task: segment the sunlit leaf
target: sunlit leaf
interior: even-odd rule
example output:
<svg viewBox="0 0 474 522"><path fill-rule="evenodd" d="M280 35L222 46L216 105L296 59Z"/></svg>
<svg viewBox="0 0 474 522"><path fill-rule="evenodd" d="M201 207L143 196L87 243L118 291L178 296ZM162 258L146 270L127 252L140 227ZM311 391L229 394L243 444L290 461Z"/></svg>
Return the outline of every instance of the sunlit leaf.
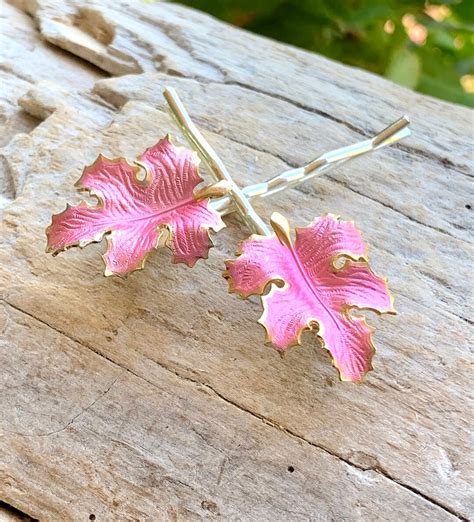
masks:
<svg viewBox="0 0 474 522"><path fill-rule="evenodd" d="M386 77L399 84L411 88L415 88L418 84L421 72L421 63L419 57L415 52L404 47L396 48L392 54L385 74Z"/></svg>

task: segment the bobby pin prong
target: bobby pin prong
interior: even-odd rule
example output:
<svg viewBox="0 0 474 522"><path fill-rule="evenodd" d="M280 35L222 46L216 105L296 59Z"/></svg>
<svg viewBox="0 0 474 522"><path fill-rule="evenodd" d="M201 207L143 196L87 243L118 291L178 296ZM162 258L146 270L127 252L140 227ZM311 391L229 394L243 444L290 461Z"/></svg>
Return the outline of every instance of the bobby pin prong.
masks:
<svg viewBox="0 0 474 522"><path fill-rule="evenodd" d="M248 198L241 189L233 180L219 156L207 141L193 122L187 111L174 88L166 88L163 94L177 123L190 143L199 154L216 181L226 180L229 185L229 190L228 205L239 212L252 232L262 235L271 235L272 233L270 229L260 217L253 208Z"/></svg>
<svg viewBox="0 0 474 522"><path fill-rule="evenodd" d="M387 127L372 138L325 153L304 166L286 171L264 182L243 187L242 192L250 199L264 198L295 186L309 180L364 154L377 150L393 144L410 135L408 116L404 116ZM233 211L230 200L227 196L213 200L212 206L224 215Z"/></svg>
<svg viewBox="0 0 474 522"><path fill-rule="evenodd" d="M387 127L373 137L323 154L302 167L288 170L262 183L253 184L243 188L239 188L228 172L223 162L201 133L194 123L174 88L166 88L163 93L172 114L185 136L201 157L215 180L226 180L230 186L230 192L225 196L214 199L211 203L212 208L222 215L228 214L236 210L240 213L252 231L262 235L270 235L271 231L255 211L250 203L250 199L264 198L282 191L327 172L333 168L357 157L393 144L410 135L409 122L408 116L404 116Z"/></svg>

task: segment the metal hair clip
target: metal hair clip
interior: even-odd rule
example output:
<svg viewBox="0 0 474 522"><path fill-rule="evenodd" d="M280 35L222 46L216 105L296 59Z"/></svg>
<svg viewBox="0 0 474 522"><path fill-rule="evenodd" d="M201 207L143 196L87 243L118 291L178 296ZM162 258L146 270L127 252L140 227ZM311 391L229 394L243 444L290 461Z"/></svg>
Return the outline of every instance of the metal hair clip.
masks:
<svg viewBox="0 0 474 522"><path fill-rule="evenodd" d="M226 262L225 277L229 279L229 290L245 298L252 294L262 295L264 311L259 321L266 328L267 338L280 351L299 343L303 330L315 330L322 343L330 352L343 380L359 382L370 368L374 349L371 338L372 331L363 318L354 315L353 310L372 310L378 313L394 313L392 300L385 280L375 275L368 266L365 244L355 226L332 215L321 217L305 228L296 229L296 238L292 239L288 222L282 215L274 212L268 226L252 207L251 200L266 197L319 175L354 158L394 143L409 135L408 119L403 117L372 138L322 155L301 168L289 170L265 182L241 188L234 182L221 159L195 126L174 89L168 88L163 92L172 113L186 137L202 159L215 182L198 189L202 179L198 172L198 155L194 152L174 145L168 135L146 151L132 164L124 158L109 159L102 155L84 171L76 186L99 200L93 207L83 201L54 216L47 230L47 251L56 254L73 246L83 247L107 237L108 248L103 257L106 265L105 275L123 275L143 267L148 254L159 246L168 246L174 253L173 262L183 262L192 267L199 258L206 258L210 247L209 230L216 232L225 226L221 217L237 210L253 235L241 244L236 260ZM266 287L271 287L270 292L263 296Z"/></svg>

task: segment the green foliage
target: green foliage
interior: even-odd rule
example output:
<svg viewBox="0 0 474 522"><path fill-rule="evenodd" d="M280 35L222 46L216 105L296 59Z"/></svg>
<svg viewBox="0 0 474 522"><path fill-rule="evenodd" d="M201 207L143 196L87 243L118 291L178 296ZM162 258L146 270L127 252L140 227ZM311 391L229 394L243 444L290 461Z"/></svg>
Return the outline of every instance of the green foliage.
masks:
<svg viewBox="0 0 474 522"><path fill-rule="evenodd" d="M317 52L339 61L383 75L403 85L440 98L470 106L474 106L474 62L474 0L449 0L429 5L422 1L410 0L278 0L178 0L184 4L205 11L228 22L276 39Z"/></svg>

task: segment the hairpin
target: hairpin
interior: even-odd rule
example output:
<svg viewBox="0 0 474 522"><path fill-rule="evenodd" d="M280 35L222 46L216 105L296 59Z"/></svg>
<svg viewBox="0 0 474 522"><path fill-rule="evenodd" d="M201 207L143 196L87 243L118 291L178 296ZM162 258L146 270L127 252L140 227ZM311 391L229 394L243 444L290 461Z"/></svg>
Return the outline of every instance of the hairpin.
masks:
<svg viewBox="0 0 474 522"><path fill-rule="evenodd" d="M124 158L110 159L102 155L84 171L76 186L99 200L94 206L83 201L54 216L47 230L47 251L54 255L73 246L83 247L107 237L108 247L104 255L105 275L123 275L143 267L148 254L159 246L166 246L173 251L173 263L183 262L192 267L199 258L206 258L211 245L210 230L217 232L225 226L221 216L237 211L253 234L241 243L236 260L227 261L224 275L229 281L229 290L245 298L253 294L261 295L264 311L259 321L266 329L267 339L281 352L299 343L303 330L315 330L322 343L330 352L342 380L359 382L370 368L374 349L371 338L372 331L363 318L354 315L353 310L371 310L381 314L395 312L386 280L375 275L368 265L366 247L353 223L343 221L332 215L321 217L305 228L298 228L293 241L288 222L281 214L273 213L268 226L252 207L251 199L265 198L323 173L356 157L392 144L409 135L408 118L403 117L372 138L324 154L302 167L286 171L265 182L241 188L233 180L222 161L194 124L174 89L168 87L163 94L177 123L195 151L174 145L169 134L130 163ZM198 171L199 156L203 161L214 181L201 187L202 179Z"/></svg>

